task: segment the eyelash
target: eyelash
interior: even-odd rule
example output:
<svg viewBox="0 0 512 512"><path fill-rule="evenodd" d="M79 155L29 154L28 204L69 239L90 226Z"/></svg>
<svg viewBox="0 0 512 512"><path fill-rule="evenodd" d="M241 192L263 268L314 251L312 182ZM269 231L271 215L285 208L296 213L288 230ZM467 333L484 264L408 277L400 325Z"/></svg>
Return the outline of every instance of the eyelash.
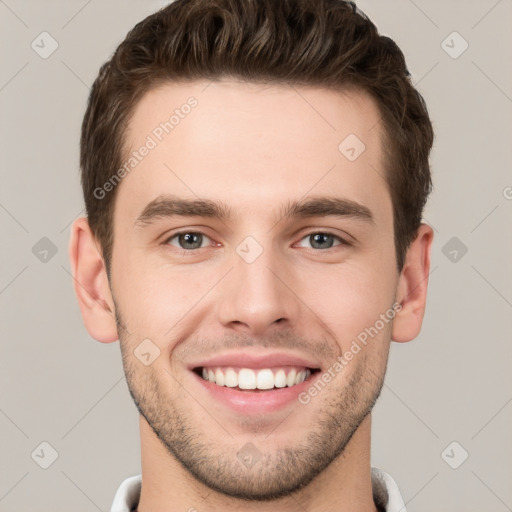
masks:
<svg viewBox="0 0 512 512"><path fill-rule="evenodd" d="M301 241L316 234L319 234L331 236L338 240L340 243L332 247L325 249L320 249L310 248L313 250L322 252L326 252L337 247L344 246L348 247L352 246L352 243L337 235L329 231L313 231L304 235L300 240ZM185 234L201 235L211 240L209 236L204 233L200 231L185 230L183 231L177 232L172 235L164 240L163 245L168 246L170 245L170 241L179 236ZM184 249L174 246L172 246L176 253L181 256L187 256L192 254L198 251L207 247L202 247L194 249Z"/></svg>

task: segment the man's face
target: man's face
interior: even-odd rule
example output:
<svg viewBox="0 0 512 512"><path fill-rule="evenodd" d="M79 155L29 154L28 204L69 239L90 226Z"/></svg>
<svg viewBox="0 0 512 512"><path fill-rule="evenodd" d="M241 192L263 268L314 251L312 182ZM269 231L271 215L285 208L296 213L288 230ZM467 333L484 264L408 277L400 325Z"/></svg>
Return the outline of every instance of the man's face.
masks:
<svg viewBox="0 0 512 512"><path fill-rule="evenodd" d="M158 143L120 183L115 208L111 284L128 387L140 412L166 448L196 479L223 493L249 499L266 499L283 495L311 481L341 453L378 398L384 377L391 335L391 322L387 323L339 370L334 370L337 358L349 351L355 339L393 306L397 284L391 199L385 181L380 118L375 102L361 92L342 93L313 88L268 87L225 81L163 86L146 94L138 104L127 132L126 151L134 151L146 143L148 135ZM253 369L255 378L262 369L271 369L275 385L282 385L283 377L307 368L317 369L301 384L260 391L219 385L201 378L203 365L214 374L218 367L226 382L234 376L226 367ZM203 200L224 205L225 217L211 216L213 208L172 215L172 198L190 201ZM331 209L305 209L285 215L291 203L330 198L326 206L336 205L335 199L352 202L336 216ZM198 105L181 110L180 120L168 134L154 130L193 95ZM298 400L299 392L305 393L329 370L336 375L305 404ZM352 133L366 146L354 161L360 146L338 147ZM243 386L250 386L252 373L245 371L238 375ZM149 366L139 360L142 340L146 359L159 355ZM271 378L267 370L260 379Z"/></svg>

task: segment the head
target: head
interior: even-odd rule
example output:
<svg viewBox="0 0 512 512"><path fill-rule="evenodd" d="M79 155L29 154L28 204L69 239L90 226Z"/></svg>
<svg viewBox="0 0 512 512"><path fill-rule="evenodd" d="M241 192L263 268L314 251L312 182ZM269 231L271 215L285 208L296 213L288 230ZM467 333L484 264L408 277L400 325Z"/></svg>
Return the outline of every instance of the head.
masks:
<svg viewBox="0 0 512 512"><path fill-rule="evenodd" d="M201 483L226 494L247 499L274 499L307 484L340 456L373 407L383 385L390 341L409 341L419 333L424 312L432 230L420 221L431 186L428 158L434 135L424 101L412 85L402 52L390 38L379 35L375 26L352 3L337 0L177 0L135 26L101 70L92 88L82 127L81 170L87 217L74 223L71 252L77 292L87 328L93 337L105 343L119 339L129 388L140 413L170 454ZM196 370L210 357L236 352L257 356L277 351L308 360L318 376L329 373L332 377L321 391L307 392L290 407L263 414L236 411L207 400ZM248 469L237 455L250 440L257 448L259 463ZM151 364L143 364L136 354L142 350L151 353Z"/></svg>

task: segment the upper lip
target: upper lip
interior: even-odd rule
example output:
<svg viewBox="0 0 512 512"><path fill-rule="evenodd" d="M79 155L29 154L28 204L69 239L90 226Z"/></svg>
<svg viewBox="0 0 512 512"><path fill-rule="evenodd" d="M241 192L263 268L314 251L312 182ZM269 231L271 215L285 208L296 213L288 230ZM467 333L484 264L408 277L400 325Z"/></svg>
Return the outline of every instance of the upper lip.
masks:
<svg viewBox="0 0 512 512"><path fill-rule="evenodd" d="M208 359L189 364L188 367L190 370L200 367L228 366L244 368L253 368L258 369L285 366L296 366L317 369L321 366L315 361L298 356L281 352L277 352L258 355L240 351L241 352L231 352L223 354L219 354Z"/></svg>

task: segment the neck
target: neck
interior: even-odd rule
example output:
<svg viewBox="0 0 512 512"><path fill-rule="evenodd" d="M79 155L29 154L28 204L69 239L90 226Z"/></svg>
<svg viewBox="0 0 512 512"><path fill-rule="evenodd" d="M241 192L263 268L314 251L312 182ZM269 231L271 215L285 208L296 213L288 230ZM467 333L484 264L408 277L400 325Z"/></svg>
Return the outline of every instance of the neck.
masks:
<svg viewBox="0 0 512 512"><path fill-rule="evenodd" d="M360 425L345 448L344 452L329 466L306 486L294 494L273 501L257 502L250 502L226 496L207 487L196 479L172 456L168 452L142 416L140 416L141 451L142 477L143 483L137 512L166 512L170 510L224 512L266 512L278 510L285 512L295 512L299 510L308 510L308 512L377 512L372 493L370 456L371 436L371 415L369 414Z"/></svg>

